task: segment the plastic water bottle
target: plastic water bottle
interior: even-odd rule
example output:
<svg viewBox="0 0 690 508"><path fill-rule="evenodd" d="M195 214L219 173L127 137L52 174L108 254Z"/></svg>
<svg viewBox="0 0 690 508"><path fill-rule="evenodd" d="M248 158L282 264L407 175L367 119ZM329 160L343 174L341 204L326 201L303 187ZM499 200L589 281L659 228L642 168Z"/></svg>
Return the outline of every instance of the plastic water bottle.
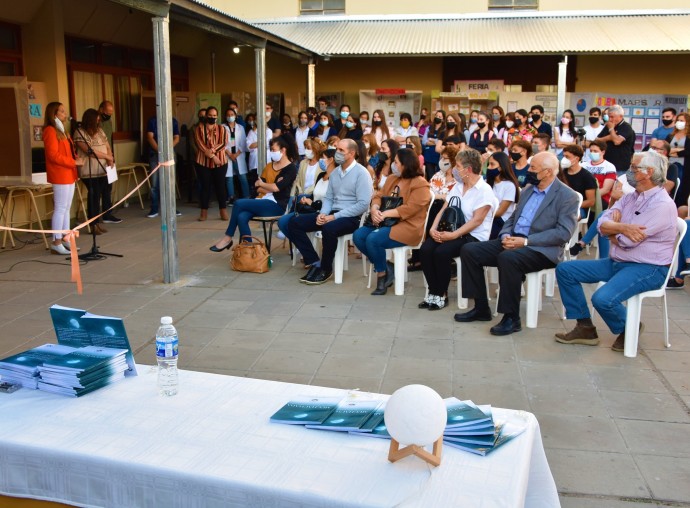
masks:
<svg viewBox="0 0 690 508"><path fill-rule="evenodd" d="M161 323L156 334L156 353L158 365L158 386L160 395L169 396L177 395L178 385L178 373L177 369L178 353L178 338L177 331L173 325L172 317L166 316L161 318Z"/></svg>

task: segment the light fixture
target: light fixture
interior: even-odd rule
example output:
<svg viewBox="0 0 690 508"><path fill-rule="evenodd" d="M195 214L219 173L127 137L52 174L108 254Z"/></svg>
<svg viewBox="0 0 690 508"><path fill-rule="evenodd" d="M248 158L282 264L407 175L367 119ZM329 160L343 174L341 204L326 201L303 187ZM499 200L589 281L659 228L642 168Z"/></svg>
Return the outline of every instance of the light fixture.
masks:
<svg viewBox="0 0 690 508"><path fill-rule="evenodd" d="M238 46L234 46L232 51L233 51L234 54L239 54L240 52L240 47Z"/></svg>

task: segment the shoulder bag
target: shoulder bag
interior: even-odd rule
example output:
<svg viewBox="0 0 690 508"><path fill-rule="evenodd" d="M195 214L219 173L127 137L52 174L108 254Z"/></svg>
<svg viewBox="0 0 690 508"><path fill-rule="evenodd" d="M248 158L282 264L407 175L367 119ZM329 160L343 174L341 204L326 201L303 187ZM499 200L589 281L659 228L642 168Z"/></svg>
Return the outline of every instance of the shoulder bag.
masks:
<svg viewBox="0 0 690 508"><path fill-rule="evenodd" d="M452 196L448 202L448 206L444 210L437 227L437 231L453 232L457 230L465 224L465 218L461 208L461 199L457 196Z"/></svg>
<svg viewBox="0 0 690 508"><path fill-rule="evenodd" d="M383 212L397 208L403 204L403 198L399 196L400 189L397 185L390 196L382 196L381 199L380 211ZM374 224L371 218L371 214L369 212L363 224L365 226L377 228L384 227L391 227L395 225L400 221L399 217L387 217L377 225Z"/></svg>
<svg viewBox="0 0 690 508"><path fill-rule="evenodd" d="M243 236L239 244L234 247L230 261L230 266L232 270L241 272L262 273L268 272L270 268L270 256L264 244L258 238L250 236Z"/></svg>

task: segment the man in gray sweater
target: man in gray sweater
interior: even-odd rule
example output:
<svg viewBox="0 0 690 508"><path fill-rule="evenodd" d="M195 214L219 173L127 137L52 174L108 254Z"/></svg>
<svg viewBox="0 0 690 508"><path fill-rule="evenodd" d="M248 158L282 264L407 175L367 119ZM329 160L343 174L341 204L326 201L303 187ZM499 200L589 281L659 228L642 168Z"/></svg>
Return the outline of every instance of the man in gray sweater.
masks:
<svg viewBox="0 0 690 508"><path fill-rule="evenodd" d="M338 166L330 175L327 193L319 213L296 215L289 222L289 238L302 255L305 263L309 268L308 272L299 281L310 284L322 284L332 277L333 261L337 247L338 237L353 233L359 226L361 215L368 209L373 191L372 181L367 169L356 161L357 146L354 140L345 139L338 142L335 161ZM322 255L320 259L306 233L314 231L322 231Z"/></svg>

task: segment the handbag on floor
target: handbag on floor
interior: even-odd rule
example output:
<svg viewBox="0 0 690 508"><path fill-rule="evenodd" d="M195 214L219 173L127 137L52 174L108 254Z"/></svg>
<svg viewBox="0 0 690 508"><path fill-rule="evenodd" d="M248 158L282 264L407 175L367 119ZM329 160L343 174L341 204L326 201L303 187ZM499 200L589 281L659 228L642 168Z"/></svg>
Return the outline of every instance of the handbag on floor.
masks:
<svg viewBox="0 0 690 508"><path fill-rule="evenodd" d="M397 185L390 196L382 196L381 198L380 212L383 212L397 208L403 204L403 198L398 195L400 190ZM385 217L378 225L374 225L369 212L363 224L365 226L377 228L384 227L391 227L395 225L400 221L400 217Z"/></svg>
<svg viewBox="0 0 690 508"><path fill-rule="evenodd" d="M242 236L240 243L233 248L230 264L232 270L241 272L260 273L268 272L270 268L270 256L263 242L257 238L252 236Z"/></svg>

